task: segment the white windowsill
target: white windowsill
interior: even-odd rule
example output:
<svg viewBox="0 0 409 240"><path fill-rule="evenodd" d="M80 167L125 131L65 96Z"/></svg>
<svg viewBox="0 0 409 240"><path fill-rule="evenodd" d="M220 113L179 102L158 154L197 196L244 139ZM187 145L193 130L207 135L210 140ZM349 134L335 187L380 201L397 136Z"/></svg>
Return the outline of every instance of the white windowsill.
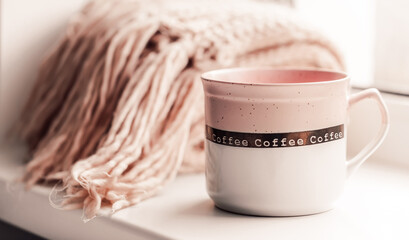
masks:
<svg viewBox="0 0 409 240"><path fill-rule="evenodd" d="M2 149L0 157L0 218L34 233L52 239L190 239L300 239L408 239L407 222L409 215L409 170L376 163L366 163L348 183L343 196L335 209L321 214L299 217L277 218L244 216L226 212L215 208L205 191L203 174L181 176L173 183L168 186L157 196L138 205L121 211L110 217L99 217L85 224L81 220L81 211L63 211L54 209L49 205L48 196L50 188L37 186L26 193L20 185L10 184L22 172L22 165L19 161L18 154Z"/></svg>

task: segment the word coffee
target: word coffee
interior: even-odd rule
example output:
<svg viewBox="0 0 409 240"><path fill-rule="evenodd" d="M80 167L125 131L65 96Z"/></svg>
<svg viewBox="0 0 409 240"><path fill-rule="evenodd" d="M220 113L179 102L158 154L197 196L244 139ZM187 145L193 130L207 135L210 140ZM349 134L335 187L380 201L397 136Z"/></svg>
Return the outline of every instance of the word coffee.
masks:
<svg viewBox="0 0 409 240"><path fill-rule="evenodd" d="M299 132L281 133L252 133L234 132L216 129L206 125L206 138L211 141L218 144L236 147L263 148L293 147L300 146L311 145L329 142L341 139L344 137L344 125L340 125L322 129Z"/></svg>

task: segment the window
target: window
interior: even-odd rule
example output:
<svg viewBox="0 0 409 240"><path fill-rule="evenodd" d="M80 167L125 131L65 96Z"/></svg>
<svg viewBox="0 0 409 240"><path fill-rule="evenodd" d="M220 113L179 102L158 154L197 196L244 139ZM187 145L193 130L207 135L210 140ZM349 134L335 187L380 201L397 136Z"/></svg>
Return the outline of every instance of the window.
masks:
<svg viewBox="0 0 409 240"><path fill-rule="evenodd" d="M375 63L374 80L375 86L385 91L405 94L409 94L409 15L406 13L409 8L409 2L405 0L377 0L376 2L375 41Z"/></svg>
<svg viewBox="0 0 409 240"><path fill-rule="evenodd" d="M406 12L409 7L409 2L404 0L366 0L354 1L350 0L344 1L333 0L329 1L321 0L295 0L294 6L305 19L322 31L336 44L344 55L346 63L347 71L352 77L352 86L359 87L376 87L384 91L409 95L409 16Z"/></svg>
<svg viewBox="0 0 409 240"><path fill-rule="evenodd" d="M347 71L351 76L353 91L362 88L376 87L381 91L389 109L390 117L390 130L384 142L372 157L370 161L384 161L402 164L409 167L409 150L404 138L409 135L409 16L406 11L409 7L409 2L405 0L362 0L358 1L348 0L344 1L336 0L294 0L293 5L305 19L324 33L336 44L343 54L346 63ZM348 134L348 153L354 155L375 135L379 126L379 117L378 110L369 101L357 105L351 110Z"/></svg>

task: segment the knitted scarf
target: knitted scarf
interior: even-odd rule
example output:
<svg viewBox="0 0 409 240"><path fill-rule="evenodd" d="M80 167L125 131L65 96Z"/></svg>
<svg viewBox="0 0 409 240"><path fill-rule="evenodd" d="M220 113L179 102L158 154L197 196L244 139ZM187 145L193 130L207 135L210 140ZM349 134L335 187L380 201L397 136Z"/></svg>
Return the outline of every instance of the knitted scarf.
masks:
<svg viewBox="0 0 409 240"><path fill-rule="evenodd" d="M28 186L41 182L58 182L63 186L55 205L65 209L84 208L84 220L88 220L97 215L102 208L109 208L113 212L135 204L154 195L180 172L193 172L204 171L204 131L203 96L200 75L203 71L224 67L241 66L283 66L343 69L342 61L337 51L324 37L308 27L289 8L268 2L248 1L151 1L112 1L92 1L85 5L81 11L72 18L62 38L43 60L36 83L32 91L18 127L19 136L27 142L32 156L31 161L27 164L25 178Z"/></svg>

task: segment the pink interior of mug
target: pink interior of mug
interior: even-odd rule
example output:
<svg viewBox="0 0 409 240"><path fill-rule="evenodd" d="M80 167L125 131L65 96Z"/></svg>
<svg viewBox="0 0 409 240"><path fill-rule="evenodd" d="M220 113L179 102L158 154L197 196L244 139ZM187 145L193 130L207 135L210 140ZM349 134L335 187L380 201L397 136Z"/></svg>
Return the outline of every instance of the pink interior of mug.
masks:
<svg viewBox="0 0 409 240"><path fill-rule="evenodd" d="M287 84L319 83L328 82L345 79L348 76L344 73L331 71L315 70L287 69L282 70L269 68L233 68L231 69L224 69L207 72L202 75L202 78L206 80L221 82L243 84L257 84L264 85Z"/></svg>

